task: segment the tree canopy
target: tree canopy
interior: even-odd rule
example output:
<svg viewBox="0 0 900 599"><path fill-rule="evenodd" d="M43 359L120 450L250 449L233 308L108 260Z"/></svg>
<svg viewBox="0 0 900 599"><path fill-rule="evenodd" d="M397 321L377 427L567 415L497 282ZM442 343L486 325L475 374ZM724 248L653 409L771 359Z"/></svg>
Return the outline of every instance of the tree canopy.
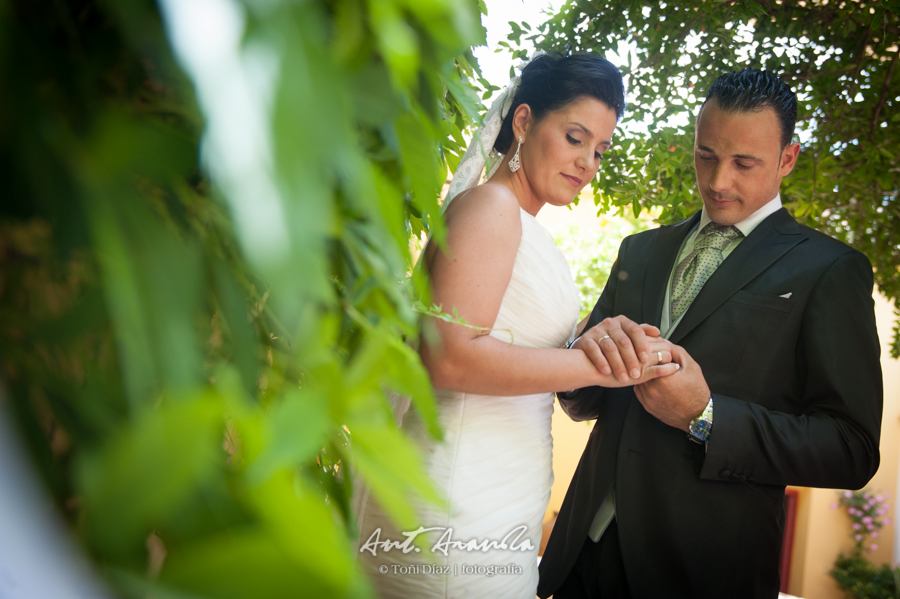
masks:
<svg viewBox="0 0 900 599"><path fill-rule="evenodd" d="M693 126L699 106L712 82L722 73L749 67L778 72L799 94L797 134L802 150L797 166L782 185L782 198L791 213L803 222L843 240L866 254L874 265L877 288L897 305L900 300L900 140L896 133L900 117L900 72L897 68L900 33L900 5L895 1L853 0L689 0L654 3L629 0L571 0L541 25L511 22L510 49L524 58L519 45L523 38L531 39L538 49L624 54L621 67L629 86L629 105L614 152L610 152L595 187L597 203L604 209L629 206L635 211L657 207L660 222L676 222L701 207L693 170ZM893 356L900 356L900 338L893 339Z"/></svg>

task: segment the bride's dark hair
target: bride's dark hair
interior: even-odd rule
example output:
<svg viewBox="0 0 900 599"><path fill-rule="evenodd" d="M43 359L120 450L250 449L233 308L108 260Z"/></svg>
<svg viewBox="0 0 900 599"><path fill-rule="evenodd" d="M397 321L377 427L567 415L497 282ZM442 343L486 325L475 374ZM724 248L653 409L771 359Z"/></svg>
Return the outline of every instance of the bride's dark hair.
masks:
<svg viewBox="0 0 900 599"><path fill-rule="evenodd" d="M513 141L512 122L515 111L520 104L528 104L537 121L548 113L560 109L582 97L593 97L613 110L620 119L624 113L625 99L623 80L619 69L603 57L588 53L567 55L556 53L547 53L537 57L527 64L521 74L521 82L495 142L494 149L503 154L508 151Z"/></svg>

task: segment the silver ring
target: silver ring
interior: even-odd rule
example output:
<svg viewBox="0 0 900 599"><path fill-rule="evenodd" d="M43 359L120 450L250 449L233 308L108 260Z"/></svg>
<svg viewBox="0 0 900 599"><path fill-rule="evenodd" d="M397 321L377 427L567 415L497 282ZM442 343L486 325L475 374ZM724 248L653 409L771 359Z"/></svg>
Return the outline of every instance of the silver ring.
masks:
<svg viewBox="0 0 900 599"><path fill-rule="evenodd" d="M658 360L658 364L656 365L661 365L663 362L662 356L662 352L661 351L657 351Z"/></svg>
<svg viewBox="0 0 900 599"><path fill-rule="evenodd" d="M598 345L605 339L611 339L611 337L610 335L606 335L597 340Z"/></svg>

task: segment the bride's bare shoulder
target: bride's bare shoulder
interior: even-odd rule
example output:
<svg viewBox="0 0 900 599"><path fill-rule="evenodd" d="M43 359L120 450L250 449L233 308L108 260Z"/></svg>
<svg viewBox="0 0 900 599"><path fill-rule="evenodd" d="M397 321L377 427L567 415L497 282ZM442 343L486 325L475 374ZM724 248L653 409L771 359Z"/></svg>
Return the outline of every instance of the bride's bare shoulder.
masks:
<svg viewBox="0 0 900 599"><path fill-rule="evenodd" d="M503 185L488 183L477 186L458 195L447 208L444 214L448 235L447 243L454 262L467 263L483 262L488 255L492 261L502 260L503 256L514 257L521 237L522 227L519 203L511 191ZM429 269L433 271L433 261L437 255L443 253L436 244L429 243L425 251Z"/></svg>
<svg viewBox="0 0 900 599"><path fill-rule="evenodd" d="M486 183L465 191L455 198L447 209L445 216L448 226L453 226L454 221L467 222L473 220L478 220L495 226L505 224L520 224L520 205L511 190L503 185L495 183Z"/></svg>

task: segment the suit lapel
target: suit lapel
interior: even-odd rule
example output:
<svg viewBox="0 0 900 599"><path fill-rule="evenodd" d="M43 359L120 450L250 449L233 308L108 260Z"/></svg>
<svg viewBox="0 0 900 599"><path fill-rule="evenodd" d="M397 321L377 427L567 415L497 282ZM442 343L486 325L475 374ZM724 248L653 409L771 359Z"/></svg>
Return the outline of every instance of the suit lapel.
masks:
<svg viewBox="0 0 900 599"><path fill-rule="evenodd" d="M672 271L684 238L693 228L699 220L701 213L697 212L693 217L674 225L661 227L655 237L646 268L642 308L642 321L656 326L660 325L666 290L669 278Z"/></svg>
<svg viewBox="0 0 900 599"><path fill-rule="evenodd" d="M788 251L807 237L795 220L782 208L764 220L726 259L705 284L692 303L670 338L673 343L677 343L738 291L744 287Z"/></svg>

